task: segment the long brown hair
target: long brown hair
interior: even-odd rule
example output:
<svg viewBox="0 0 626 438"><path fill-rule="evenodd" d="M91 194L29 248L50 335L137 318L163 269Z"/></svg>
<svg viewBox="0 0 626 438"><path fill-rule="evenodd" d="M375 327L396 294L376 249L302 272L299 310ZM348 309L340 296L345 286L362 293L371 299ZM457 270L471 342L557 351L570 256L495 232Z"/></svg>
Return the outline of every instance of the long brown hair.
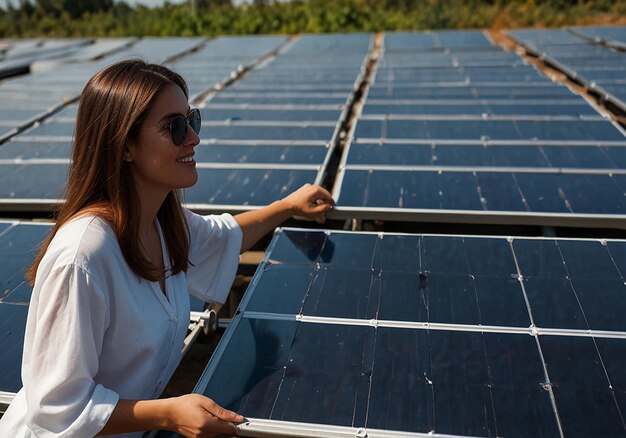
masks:
<svg viewBox="0 0 626 438"><path fill-rule="evenodd" d="M80 98L76 124L71 165L66 190L65 202L57 207L55 224L49 236L43 243L34 262L25 273L29 283L34 284L37 269L51 241L61 226L76 216L89 213L101 217L109 223L116 235L126 262L137 275L151 281L156 281L164 277L165 272L153 266L140 250L139 237L139 222L140 200L133 183L128 163L123 159L128 140L138 134L141 121L145 119L158 93L170 84L177 84L188 98L187 85L180 75L161 65L149 64L141 60L127 60L106 67L91 78L85 87ZM170 191L157 213L169 254L172 275L187 270L189 245L188 230L181 205L179 192Z"/></svg>

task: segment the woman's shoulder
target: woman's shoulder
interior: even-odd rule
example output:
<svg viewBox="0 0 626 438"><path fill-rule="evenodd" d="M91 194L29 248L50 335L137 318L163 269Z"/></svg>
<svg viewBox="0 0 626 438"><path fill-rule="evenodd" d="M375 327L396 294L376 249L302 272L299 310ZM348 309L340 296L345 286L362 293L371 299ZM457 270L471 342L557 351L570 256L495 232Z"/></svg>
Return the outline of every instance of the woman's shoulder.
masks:
<svg viewBox="0 0 626 438"><path fill-rule="evenodd" d="M94 215L82 215L67 222L61 226L48 247L42 263L58 265L74 264L86 268L94 264L117 256L120 251L116 236L109 224L103 219Z"/></svg>

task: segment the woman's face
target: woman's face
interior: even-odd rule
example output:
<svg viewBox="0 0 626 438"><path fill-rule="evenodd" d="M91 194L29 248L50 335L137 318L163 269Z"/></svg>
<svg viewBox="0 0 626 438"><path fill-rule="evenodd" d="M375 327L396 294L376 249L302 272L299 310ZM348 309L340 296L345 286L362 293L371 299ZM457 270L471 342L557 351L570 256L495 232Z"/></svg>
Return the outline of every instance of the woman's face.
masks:
<svg viewBox="0 0 626 438"><path fill-rule="evenodd" d="M125 158L130 166L134 181L141 193L145 189L167 193L172 190L191 187L197 182L198 176L196 169L196 163L193 158L194 148L199 142L199 136L188 125L186 138L179 147L174 144L169 128L172 118L181 115L186 118L190 109L186 98L182 90L176 84L170 84L157 95L153 105L144 121L142 122L138 136L129 142Z"/></svg>

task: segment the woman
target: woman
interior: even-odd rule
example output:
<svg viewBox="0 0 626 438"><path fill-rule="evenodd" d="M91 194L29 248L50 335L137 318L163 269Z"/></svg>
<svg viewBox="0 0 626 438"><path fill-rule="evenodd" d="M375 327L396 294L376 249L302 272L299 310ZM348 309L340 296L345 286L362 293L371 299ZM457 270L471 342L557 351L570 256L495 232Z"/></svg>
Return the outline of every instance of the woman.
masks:
<svg viewBox="0 0 626 438"><path fill-rule="evenodd" d="M333 203L330 193L318 186L307 185L287 197L264 208L233 217L229 215L201 217L182 208L177 190L193 186L198 178L193 157L200 126L199 112L189 108L186 84L179 75L162 66L131 59L107 67L90 80L82 93L77 117L75 141L65 203L60 208L55 226L27 274L34 287L27 321L22 372L24 385L0 422L0 436L86 436L118 434L136 437L146 430L167 429L189 436L210 436L216 433L235 434L234 423L244 421L240 415L226 410L204 396L193 394L167 399L157 399L178 364L189 319L189 291L207 301L224 302L237 269L239 253L247 250L260 238L294 214L320 220Z"/></svg>

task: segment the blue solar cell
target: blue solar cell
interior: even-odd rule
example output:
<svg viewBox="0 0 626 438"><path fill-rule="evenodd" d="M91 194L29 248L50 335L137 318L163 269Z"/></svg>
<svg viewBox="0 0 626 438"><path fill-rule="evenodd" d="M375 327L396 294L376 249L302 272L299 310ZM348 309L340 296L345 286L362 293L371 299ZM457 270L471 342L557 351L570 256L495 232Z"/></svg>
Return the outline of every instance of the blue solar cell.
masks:
<svg viewBox="0 0 626 438"><path fill-rule="evenodd" d="M377 331L376 339L374 367L371 374L371 385L367 425L372 428L385 429L393 427L407 431L423 431L432 430L436 424L433 406L433 387L425 377L429 375L430 366L428 358L429 338L426 332L384 328Z"/></svg>
<svg viewBox="0 0 626 438"><path fill-rule="evenodd" d="M539 148L535 147L490 147L487 151L496 166L506 166L537 167L544 167L549 166L549 164Z"/></svg>
<svg viewBox="0 0 626 438"><path fill-rule="evenodd" d="M623 373L623 361L626 357L625 345L621 340L605 338L595 338L594 341L596 343L603 365L605 368L612 387L618 391L624 392L626 389L626 374ZM619 399L617 403L621 403Z"/></svg>
<svg viewBox="0 0 626 438"><path fill-rule="evenodd" d="M372 270L359 270L332 266L319 268L315 273L315 279L310 285L303 308L303 314L307 315L344 318L354 318L367 319L375 317L377 307L381 291L372 288Z"/></svg>
<svg viewBox="0 0 626 438"><path fill-rule="evenodd" d="M601 360L592 338L542 336L540 341L555 395L556 403L558 407L564 434L568 436L618 436L624 434L624 427L619 408L609 386L609 382L602 366ZM591 417L595 421L587 421Z"/></svg>
<svg viewBox="0 0 626 438"><path fill-rule="evenodd" d="M626 168L626 147L614 147L600 146L601 149L604 155L608 156L611 162L612 167L619 168Z"/></svg>
<svg viewBox="0 0 626 438"><path fill-rule="evenodd" d="M316 270L315 266L287 265L279 265L270 265L265 273L256 286L259 293L254 294L251 298L246 307L248 311L286 314L300 314L309 289L315 278Z"/></svg>
<svg viewBox="0 0 626 438"><path fill-rule="evenodd" d="M617 168L622 167L610 158L608 149L620 149L618 148L611 148L589 147L582 146L578 147L568 147L564 146L552 147L543 146L541 149L553 167L559 167L594 168ZM619 159L621 153L617 152L615 155Z"/></svg>
<svg viewBox="0 0 626 438"><path fill-rule="evenodd" d="M599 214L624 214L626 211L626 204L620 197L624 197L624 191L618 185L614 178L603 175L563 175L559 183L571 208L575 212L585 212Z"/></svg>
<svg viewBox="0 0 626 438"><path fill-rule="evenodd" d="M611 242L613 241L607 243L607 247L609 251L611 258L615 264L617 268L620 273L622 279L626 280L626 244L622 242Z"/></svg>
<svg viewBox="0 0 626 438"><path fill-rule="evenodd" d="M518 280L511 276L504 277L489 275L474 275L473 280L479 305L480 313L480 323L484 325L499 326L522 327L528 327L530 324L530 320L521 286Z"/></svg>
<svg viewBox="0 0 626 438"><path fill-rule="evenodd" d="M522 197L524 203L530 211L543 212L566 213L571 212L563 196L560 184L567 178L562 178L558 175L554 174L538 174L516 173L513 177Z"/></svg>

